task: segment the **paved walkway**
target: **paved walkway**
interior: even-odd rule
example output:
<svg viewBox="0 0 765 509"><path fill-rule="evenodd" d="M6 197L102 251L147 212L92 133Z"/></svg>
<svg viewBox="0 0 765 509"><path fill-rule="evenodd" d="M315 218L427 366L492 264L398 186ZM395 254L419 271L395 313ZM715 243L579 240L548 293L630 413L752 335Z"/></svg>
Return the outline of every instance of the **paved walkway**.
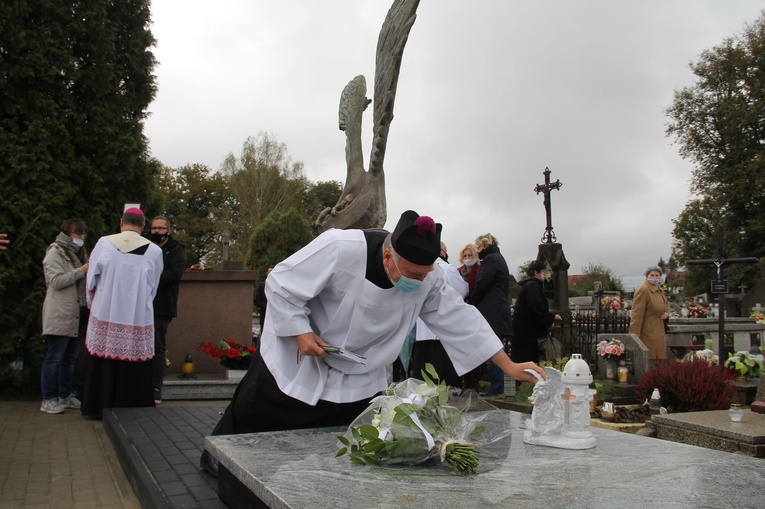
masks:
<svg viewBox="0 0 765 509"><path fill-rule="evenodd" d="M40 401L0 402L0 509L23 508L27 509L46 508L115 508L137 509L141 506L127 479L101 422L84 419L78 411L69 410L62 414L51 415L40 411Z"/></svg>
<svg viewBox="0 0 765 509"><path fill-rule="evenodd" d="M210 433L226 403L221 401L169 401L156 408L113 409L105 413L104 422L85 419L77 411L69 410L62 414L52 415L41 412L39 400L18 402L0 402L0 509L69 508L200 508L221 509L225 507L217 496L217 481L198 470L199 457L204 446L204 436Z"/></svg>

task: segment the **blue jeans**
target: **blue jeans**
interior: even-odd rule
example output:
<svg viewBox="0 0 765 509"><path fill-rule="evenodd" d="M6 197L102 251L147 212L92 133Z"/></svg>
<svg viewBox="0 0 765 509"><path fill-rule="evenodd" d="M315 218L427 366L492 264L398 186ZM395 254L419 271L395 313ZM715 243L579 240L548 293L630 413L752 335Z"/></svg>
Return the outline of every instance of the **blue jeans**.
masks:
<svg viewBox="0 0 765 509"><path fill-rule="evenodd" d="M80 347L81 338L64 336L46 335L43 337L47 345L47 351L42 365L41 382L42 396L44 400L54 399L59 396L65 398L72 394L72 383L75 365Z"/></svg>
<svg viewBox="0 0 765 509"><path fill-rule="evenodd" d="M490 389L489 393L493 395L498 395L504 393L504 372L494 363L490 361L491 373L491 382Z"/></svg>

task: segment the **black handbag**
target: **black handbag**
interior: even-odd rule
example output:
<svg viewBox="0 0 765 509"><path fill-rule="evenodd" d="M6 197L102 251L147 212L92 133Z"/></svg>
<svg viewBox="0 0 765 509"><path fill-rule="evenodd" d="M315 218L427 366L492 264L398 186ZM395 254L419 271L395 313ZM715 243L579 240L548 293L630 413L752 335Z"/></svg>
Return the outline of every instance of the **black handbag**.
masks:
<svg viewBox="0 0 765 509"><path fill-rule="evenodd" d="M559 358L563 358L563 346L561 341L550 333L545 336L538 339L539 353L539 360L554 361Z"/></svg>

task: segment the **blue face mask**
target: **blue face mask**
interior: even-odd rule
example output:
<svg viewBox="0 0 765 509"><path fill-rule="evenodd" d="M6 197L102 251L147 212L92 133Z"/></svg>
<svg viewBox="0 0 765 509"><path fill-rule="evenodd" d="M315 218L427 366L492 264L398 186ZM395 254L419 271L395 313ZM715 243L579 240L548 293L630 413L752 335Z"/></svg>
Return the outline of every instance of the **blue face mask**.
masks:
<svg viewBox="0 0 765 509"><path fill-rule="evenodd" d="M394 264L399 272L400 276L399 280L397 282L391 281L398 289L405 293L409 293L417 291L421 288L422 282L418 280L406 277L401 272L397 265L395 257L393 257Z"/></svg>

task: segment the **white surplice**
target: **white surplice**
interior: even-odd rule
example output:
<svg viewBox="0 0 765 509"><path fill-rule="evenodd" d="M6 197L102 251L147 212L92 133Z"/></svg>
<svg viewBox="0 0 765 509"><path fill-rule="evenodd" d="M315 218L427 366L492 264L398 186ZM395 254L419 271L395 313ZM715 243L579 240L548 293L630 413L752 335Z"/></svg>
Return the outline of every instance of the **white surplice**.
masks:
<svg viewBox="0 0 765 509"><path fill-rule="evenodd" d="M382 289L366 279L367 246L362 230L330 230L275 267L266 280L268 307L261 343L261 354L279 387L285 394L312 405L322 400L338 403L352 402L371 397L387 387L385 367L396 359L406 336L419 316L437 334L459 374L468 372L501 350L502 344L477 309L464 303L463 297L448 285L442 270L434 270L425 279L420 290L407 294L396 288ZM322 358L307 356L299 358L294 336L312 331L328 343L366 357L367 364L363 365L329 356Z"/></svg>
<svg viewBox="0 0 765 509"><path fill-rule="evenodd" d="M139 247L147 243L137 232L126 231L120 234L101 238L91 253L87 282L86 297L91 311L86 338L86 346L91 355L102 358L131 361L145 361L154 357L154 336L153 303L163 268L162 249L150 242L147 249L142 255L121 252L116 246L128 246Z"/></svg>
<svg viewBox="0 0 765 509"><path fill-rule="evenodd" d="M458 270L453 266L439 259L435 265L439 269L443 271L447 284L456 290L464 300L469 295L469 285L462 277ZM417 341L439 339L422 320L418 319L416 324L415 339Z"/></svg>

